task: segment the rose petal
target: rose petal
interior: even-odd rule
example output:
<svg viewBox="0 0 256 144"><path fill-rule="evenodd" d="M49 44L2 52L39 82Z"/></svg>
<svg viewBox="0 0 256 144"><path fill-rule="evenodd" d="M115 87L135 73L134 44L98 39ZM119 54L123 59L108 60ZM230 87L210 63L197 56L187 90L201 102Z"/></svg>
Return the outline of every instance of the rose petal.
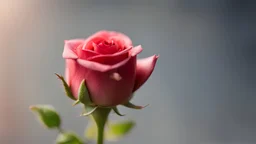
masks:
<svg viewBox="0 0 256 144"><path fill-rule="evenodd" d="M125 59L130 56L135 56L141 52L142 51L142 47L140 46L141 45L137 46L133 48L128 48L124 50L114 54L104 55L99 55L89 58L88 60L96 62L103 64L109 65L113 65L119 62L124 60ZM129 51L129 56L128 54Z"/></svg>
<svg viewBox="0 0 256 144"><path fill-rule="evenodd" d="M70 87L75 98L79 97L78 96L78 89L82 80L87 78L88 70L82 66L77 63L76 60L72 59L66 59L66 65L65 74L65 78L67 83Z"/></svg>
<svg viewBox="0 0 256 144"><path fill-rule="evenodd" d="M123 50L124 49L132 46L132 43L128 40L122 39L121 40L119 36L113 36L115 37L110 37L109 39L114 41L116 45L117 45L119 49Z"/></svg>
<svg viewBox="0 0 256 144"><path fill-rule="evenodd" d="M146 58L138 60L137 59L136 75L135 83L134 87L133 92L140 88L147 80L150 76L153 71L158 58L159 57L155 55L147 58Z"/></svg>
<svg viewBox="0 0 256 144"><path fill-rule="evenodd" d="M62 56L64 57L62 58L69 59L77 59L78 57L76 52L76 48L80 45L86 40L83 39L76 39L72 40L65 40L64 50Z"/></svg>
<svg viewBox="0 0 256 144"><path fill-rule="evenodd" d="M81 49L78 55L80 59L90 59L90 58L95 56L100 55L100 54L94 51L86 49L85 50Z"/></svg>
<svg viewBox="0 0 256 144"><path fill-rule="evenodd" d="M87 49L90 50L94 51L93 43L97 44L101 42L106 40L106 38L100 35L93 35L91 36L87 39L86 40L84 45L82 49L85 50Z"/></svg>
<svg viewBox="0 0 256 144"><path fill-rule="evenodd" d="M113 65L118 63L124 60L129 57L128 53L123 53L123 54L111 57L112 56L107 56L101 55L97 57L95 57L92 59L89 60L95 62L102 64L109 65Z"/></svg>
<svg viewBox="0 0 256 144"><path fill-rule="evenodd" d="M95 71L90 71L87 77L87 82L88 80L87 86L89 90L92 100L96 105L103 106L114 106L125 103L126 102L130 99L133 88L133 87L135 80L135 79L136 57L131 57L128 62L127 62L116 69L109 71L104 73ZM119 75L114 79L110 77L114 75ZM119 74L114 74L117 73Z"/></svg>
<svg viewBox="0 0 256 144"><path fill-rule="evenodd" d="M109 40L113 39L117 41L122 41L121 44L122 42L125 47L126 45L126 49L127 48L132 46L132 42L130 38L124 34L119 32L113 31L101 30L103 31L100 31L92 35L92 36L87 39L86 43L90 41L91 41L92 38L99 37L105 38L105 40ZM119 42L118 44L120 44Z"/></svg>
<svg viewBox="0 0 256 144"><path fill-rule="evenodd" d="M132 51L132 47L131 47L129 48L128 48L124 50L113 54L99 55L95 56L90 58L89 60L92 60L99 57L112 57L124 54L124 53L128 53L131 49Z"/></svg>
<svg viewBox="0 0 256 144"><path fill-rule="evenodd" d="M132 51L129 51L129 55L131 56L135 56L141 52L142 52L143 49L142 49L141 45L139 45L137 46L130 50Z"/></svg>
<svg viewBox="0 0 256 144"><path fill-rule="evenodd" d="M130 38L124 34L119 32L112 31L109 33L110 35L109 39L115 39L117 41L122 41L120 42L125 44L123 45L128 47L132 46L132 42Z"/></svg>
<svg viewBox="0 0 256 144"><path fill-rule="evenodd" d="M121 61L122 61L129 57L129 56L128 52L133 48L129 48L127 49L123 50L125 51L118 52L114 54L103 55L99 55L89 58L88 60L95 62L97 62L103 64L109 65L113 65L120 62Z"/></svg>
<svg viewBox="0 0 256 144"><path fill-rule="evenodd" d="M105 54L103 55L108 54L113 54L117 52L118 52L118 48L117 45L105 44L105 42L103 42L99 43L99 44L94 46L94 50L99 53L101 54Z"/></svg>
<svg viewBox="0 0 256 144"><path fill-rule="evenodd" d="M109 71L117 68L120 67L128 62L131 57L129 57L124 60L118 63L113 65L109 65L101 64L97 62L90 61L81 59L77 59L77 62L82 66L91 70L93 70L103 72Z"/></svg>

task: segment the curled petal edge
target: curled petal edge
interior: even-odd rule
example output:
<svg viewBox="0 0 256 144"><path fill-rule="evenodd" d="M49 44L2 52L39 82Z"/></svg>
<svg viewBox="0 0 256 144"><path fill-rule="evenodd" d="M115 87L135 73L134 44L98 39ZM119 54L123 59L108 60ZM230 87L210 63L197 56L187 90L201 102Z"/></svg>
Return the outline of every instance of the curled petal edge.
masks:
<svg viewBox="0 0 256 144"><path fill-rule="evenodd" d="M132 52L132 55L124 60L116 64L112 65L101 64L97 62L90 61L81 59L77 59L77 61L80 65L85 67L91 70L93 70L101 72L106 72L117 68L122 66L123 65L124 65L132 58L142 51L142 50L141 46L137 46L139 47L132 48L130 51L131 54Z"/></svg>
<svg viewBox="0 0 256 144"><path fill-rule="evenodd" d="M93 70L101 72L105 72L109 71L113 69L115 69L127 63L132 57L129 57L123 61L118 63L114 65L108 65L102 64L95 62L86 60L78 59L77 60L77 61L80 65L85 67L91 70Z"/></svg>
<svg viewBox="0 0 256 144"><path fill-rule="evenodd" d="M148 79L152 73L155 67L155 65L159 56L158 55L154 55L152 56L147 58L141 59L140 58L137 62L136 71L136 78L134 87L133 92L134 92L142 86Z"/></svg>
<svg viewBox="0 0 256 144"><path fill-rule="evenodd" d="M71 40L65 40L64 43L65 43L64 48L63 55L62 53L63 58L68 59L77 59L78 57L75 51L75 48L81 44L86 40L83 39L75 39Z"/></svg>

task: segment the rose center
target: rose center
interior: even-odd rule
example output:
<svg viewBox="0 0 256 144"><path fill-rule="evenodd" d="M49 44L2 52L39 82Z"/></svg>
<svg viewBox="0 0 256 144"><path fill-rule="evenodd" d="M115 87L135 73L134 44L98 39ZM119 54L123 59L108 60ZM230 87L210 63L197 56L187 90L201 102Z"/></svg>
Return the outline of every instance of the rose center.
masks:
<svg viewBox="0 0 256 144"><path fill-rule="evenodd" d="M100 44L95 44L95 43L93 44L94 50L95 51L101 54L112 54L118 52L119 50L118 46L117 46L113 40L109 41L105 41L98 43Z"/></svg>

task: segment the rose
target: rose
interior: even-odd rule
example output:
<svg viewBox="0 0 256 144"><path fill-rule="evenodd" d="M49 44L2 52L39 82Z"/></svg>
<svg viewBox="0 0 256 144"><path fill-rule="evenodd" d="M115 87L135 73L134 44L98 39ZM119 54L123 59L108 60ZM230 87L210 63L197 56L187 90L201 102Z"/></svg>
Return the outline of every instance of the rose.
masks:
<svg viewBox="0 0 256 144"><path fill-rule="evenodd" d="M97 105L102 106L114 106L128 102L131 98L132 94L146 82L154 69L158 56L154 55L145 59L137 60L137 55L142 51L142 47L140 46L133 47L132 42L129 37L121 33L112 31L99 31L91 36L87 39L80 39L66 40L63 53L63 56L66 60L65 78L75 98L77 98L80 84L83 80L85 80L92 102Z"/></svg>

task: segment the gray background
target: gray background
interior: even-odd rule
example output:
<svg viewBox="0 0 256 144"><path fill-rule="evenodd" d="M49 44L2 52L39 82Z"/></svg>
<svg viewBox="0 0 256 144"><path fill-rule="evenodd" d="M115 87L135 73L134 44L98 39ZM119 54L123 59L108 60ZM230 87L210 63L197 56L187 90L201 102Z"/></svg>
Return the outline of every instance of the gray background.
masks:
<svg viewBox="0 0 256 144"><path fill-rule="evenodd" d="M132 102L142 105L150 103L150 106L140 111L135 111L121 107L121 112L127 115L123 118L115 116L110 117L115 120L124 119L135 119L138 125L128 136L116 143L131 144L153 144L157 143L162 144L249 144L256 143L256 102L255 91L256 85L255 68L256 38L255 2L247 0L159 0L152 1L140 0L123 1L119 0L102 1L96 0L14 0L10 1L1 0L0 5L0 110L0 144L47 144L54 143L57 132L43 129L38 123L28 108L31 104L51 104L61 113L64 128L73 130L83 136L83 132L88 120L78 116L82 110L78 107L72 108L70 100L64 96L63 88L53 72L64 74L64 61L61 56L63 49L64 40L75 38L85 38L97 31L104 29L119 31L128 35L133 41L134 45L142 45L144 50L139 56L140 58L150 56L154 54L161 54L155 70L148 82L137 92Z"/></svg>

